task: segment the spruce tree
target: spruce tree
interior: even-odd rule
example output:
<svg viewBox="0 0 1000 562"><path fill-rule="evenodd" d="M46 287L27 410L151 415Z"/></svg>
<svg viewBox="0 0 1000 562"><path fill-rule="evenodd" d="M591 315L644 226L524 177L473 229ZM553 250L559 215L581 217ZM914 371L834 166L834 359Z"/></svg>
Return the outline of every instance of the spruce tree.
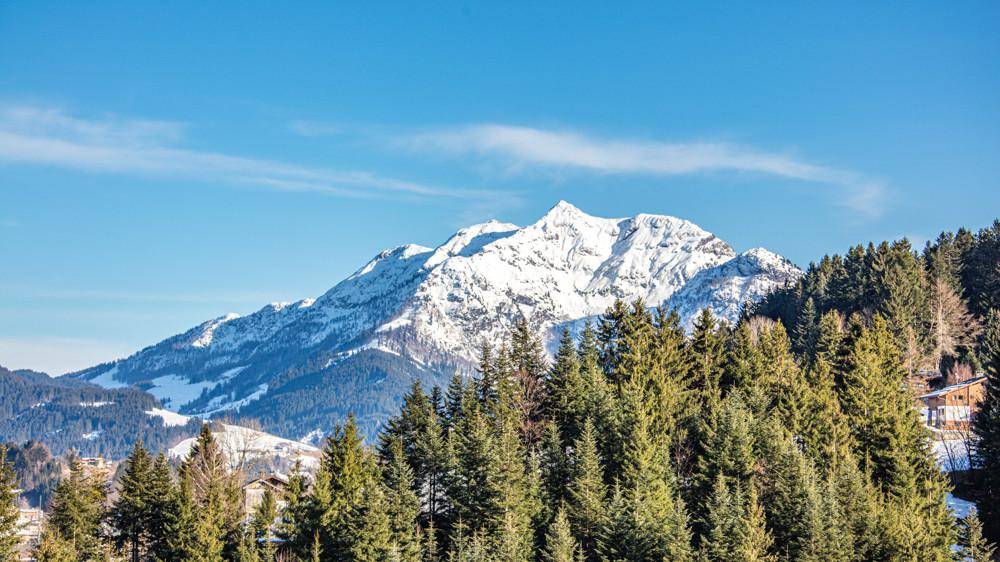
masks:
<svg viewBox="0 0 1000 562"><path fill-rule="evenodd" d="M543 559L549 562L577 562L582 559L582 555L578 547L571 531L565 508L560 506L546 534L546 545Z"/></svg>
<svg viewBox="0 0 1000 562"><path fill-rule="evenodd" d="M140 440L136 444L126 463L126 468L120 479L120 488L118 498L110 513L111 526L115 531L113 538L117 548L126 550L131 561L138 562L147 550L151 536L151 528L156 515L152 486L153 482L153 465L152 460Z"/></svg>
<svg viewBox="0 0 1000 562"><path fill-rule="evenodd" d="M603 480L603 469L598 450L594 427L589 418L585 421L580 438L575 441L573 449L573 476L567 491L569 511L569 515L574 533L588 560L596 560L597 552L597 543L601 529L607 524L607 489Z"/></svg>
<svg viewBox="0 0 1000 562"><path fill-rule="evenodd" d="M200 556L199 551L202 547L197 541L196 532L196 512L197 508L192 492L191 479L183 469L179 475L179 481L175 493L172 509L167 512L166 525L167 542L165 551L169 554L162 559L192 560Z"/></svg>
<svg viewBox="0 0 1000 562"><path fill-rule="evenodd" d="M776 544L781 546L781 553L794 560L820 560L820 544L828 542L826 535L827 529L824 520L821 483L810 459L803 454L791 439L785 438L778 445L776 454L768 459L764 502L767 506L769 530Z"/></svg>
<svg viewBox="0 0 1000 562"><path fill-rule="evenodd" d="M36 562L77 562L81 561L80 554L74 547L72 543L63 538L59 532L50 524L46 524L43 530L38 544L31 554Z"/></svg>
<svg viewBox="0 0 1000 562"><path fill-rule="evenodd" d="M993 309L989 313L980 351L987 379L984 397L974 418L973 430L975 435L973 460L978 474L979 492L978 503L984 520L993 537L1000 533L1000 310Z"/></svg>
<svg viewBox="0 0 1000 562"><path fill-rule="evenodd" d="M53 493L50 503L48 520L52 530L63 540L69 544L71 549L83 560L99 560L106 552L102 534L101 522L104 516L105 485L97 475L88 472L77 458L72 458L70 466L69 476L61 481Z"/></svg>
<svg viewBox="0 0 1000 562"><path fill-rule="evenodd" d="M170 558L169 536L170 518L177 508L178 492L174 483L171 467L165 455L161 452L154 460L148 489L150 501L149 506L148 541L148 552L154 560L166 560Z"/></svg>
<svg viewBox="0 0 1000 562"><path fill-rule="evenodd" d="M761 562L776 561L777 557L769 552L773 541L766 527L764 510L758 498L757 486L755 482L751 480L748 490L742 498L742 510L735 531L734 562Z"/></svg>
<svg viewBox="0 0 1000 562"><path fill-rule="evenodd" d="M706 512L706 533L701 546L702 556L712 562L753 562L776 561L777 557L769 552L773 541L766 527L765 514L759 501L756 483L752 479L746 484L734 483L732 479L720 474L713 485Z"/></svg>
<svg viewBox="0 0 1000 562"><path fill-rule="evenodd" d="M496 448L490 452L490 461L494 468L493 477L488 480L490 489L486 496L493 499L487 511L493 514L489 522L488 535L496 546L498 559L512 562L530 560L535 543L533 524L538 520L541 510L540 489L537 466L531 466L526 462L528 455L512 419L501 420L497 429Z"/></svg>
<svg viewBox="0 0 1000 562"><path fill-rule="evenodd" d="M546 394L545 415L557 424L565 440L570 443L578 436L586 409L586 391L580 369L580 363L575 344L567 328L563 332L555 359L546 382Z"/></svg>
<svg viewBox="0 0 1000 562"><path fill-rule="evenodd" d="M268 562L274 559L276 551L272 529L278 514L276 497L270 488L264 490L260 503L252 515L249 526L252 543L260 558Z"/></svg>
<svg viewBox="0 0 1000 562"><path fill-rule="evenodd" d="M16 474L7 459L7 448L0 445L0 560L13 560L15 551L19 541L18 533L19 529L18 525L19 513L17 502L18 498Z"/></svg>
<svg viewBox="0 0 1000 562"><path fill-rule="evenodd" d="M996 547L983 537L982 523L979 519L975 510L971 510L965 517L960 520L959 543L964 559L973 562L990 562L994 560L993 556L996 551Z"/></svg>
<svg viewBox="0 0 1000 562"><path fill-rule="evenodd" d="M197 560L211 561L218 560L226 549L235 550L241 538L238 526L240 514L240 492L239 483L229 469L228 459L219 444L212 435L209 424L205 424L181 467L182 478L189 487L193 510L193 554Z"/></svg>
<svg viewBox="0 0 1000 562"><path fill-rule="evenodd" d="M453 375L450 380L445 394L444 415L442 420L447 428L452 428L458 421L460 415L463 410L463 400L466 393L465 384L461 374L456 371Z"/></svg>
<svg viewBox="0 0 1000 562"><path fill-rule="evenodd" d="M566 488L570 478L570 473L566 451L557 424L550 421L546 425L537 455L539 462L541 474L542 490L544 499L543 503L548 509L548 514L543 518L548 521L554 513L555 506L560 505L565 498Z"/></svg>
<svg viewBox="0 0 1000 562"><path fill-rule="evenodd" d="M913 406L913 398L904 384L905 371L899 360L899 353L886 321L877 315L870 328L863 328L853 342L848 361L841 401L858 447L858 457L864 460L863 468L870 471L876 483L890 487L903 484L910 478L925 478L937 471L930 458L926 433Z"/></svg>
<svg viewBox="0 0 1000 562"><path fill-rule="evenodd" d="M420 501L413 489L413 478L412 471L404 456L402 442L397 439L390 446L390 456L382 471L383 477L384 493L386 497L386 512L389 521L390 541L395 553L395 558L401 562L415 562L420 559L421 538L418 529L418 518L420 511Z"/></svg>
<svg viewBox="0 0 1000 562"><path fill-rule="evenodd" d="M462 522L467 532L472 533L485 529L486 524L496 516L495 508L497 500L493 495L496 488L491 484L496 478L497 465L492 461L496 450L495 439L484 415L477 409L473 409L470 413L459 418L459 424L449 435L451 449L453 458L446 482L447 496L451 508L449 518L454 523ZM456 530L455 535L461 534Z"/></svg>
<svg viewBox="0 0 1000 562"><path fill-rule="evenodd" d="M811 297L807 299L800 312L798 320L795 326L795 348L800 353L810 362L814 359L819 335L818 313L813 299Z"/></svg>
<svg viewBox="0 0 1000 562"><path fill-rule="evenodd" d="M515 324L511 337L511 361L513 369L512 376L513 390L511 406L519 413L520 423L520 433L525 444L532 448L541 440L545 425L545 405L548 400L546 394L545 376L548 369L540 338L532 332L525 319L521 318Z"/></svg>
<svg viewBox="0 0 1000 562"><path fill-rule="evenodd" d="M610 559L645 560L689 560L693 557L687 511L677 489L676 476L671 466L669 450L664 439L651 430L650 418L633 397L628 407L631 423L621 484L620 496L612 505L614 513L609 527L613 532L602 541L602 554Z"/></svg>
<svg viewBox="0 0 1000 562"><path fill-rule="evenodd" d="M358 529L365 528L381 532L383 525L379 517L385 517L374 512L377 508L384 510L385 500L381 490L377 491L377 469L373 456L364 447L353 416L349 416L345 424L337 427L327 441L327 445L323 453L320 470L323 480L321 484L319 473L313 495L318 496L317 508L324 556L334 559L348 559L357 548L368 552L377 551L382 540L380 536L371 536L372 544L359 544Z"/></svg>
<svg viewBox="0 0 1000 562"><path fill-rule="evenodd" d="M695 321L689 345L692 364L691 372L693 388L702 408L708 407L719 398L722 372L724 368L725 352L725 334L709 307L705 307Z"/></svg>
<svg viewBox="0 0 1000 562"><path fill-rule="evenodd" d="M344 559L356 562L382 562L386 560L412 560L416 558L406 558L400 550L400 544L393 542L391 523L389 513L389 505L386 499L384 487L373 481L362 490L361 503L357 506L346 530L351 539L346 557L333 559Z"/></svg>

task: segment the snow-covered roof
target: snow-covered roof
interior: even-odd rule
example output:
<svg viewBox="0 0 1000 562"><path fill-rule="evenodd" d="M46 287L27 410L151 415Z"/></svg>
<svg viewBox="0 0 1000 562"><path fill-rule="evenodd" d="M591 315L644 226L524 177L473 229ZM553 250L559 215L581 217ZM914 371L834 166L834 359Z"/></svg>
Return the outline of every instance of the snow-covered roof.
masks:
<svg viewBox="0 0 1000 562"><path fill-rule="evenodd" d="M921 399L939 397L964 388L978 384L986 380L986 376L980 376L952 385L945 387L933 392L920 396Z"/></svg>

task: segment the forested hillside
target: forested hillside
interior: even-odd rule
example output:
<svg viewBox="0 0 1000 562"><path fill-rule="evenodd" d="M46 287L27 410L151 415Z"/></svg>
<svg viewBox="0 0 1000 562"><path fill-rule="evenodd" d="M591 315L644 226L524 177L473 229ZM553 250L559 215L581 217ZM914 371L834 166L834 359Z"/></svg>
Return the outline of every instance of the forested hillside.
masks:
<svg viewBox="0 0 1000 562"><path fill-rule="evenodd" d="M22 443L31 440L43 442L58 456L72 449L85 456L103 455L112 458L121 458L128 454L137 438L158 449L165 448L184 437L194 435L198 430L197 422L190 427L178 426L165 426L161 418L151 416L146 413L159 405L155 398L147 393L131 388L107 389L75 379L50 377L46 374L29 371L13 371L0 367L0 442Z"/></svg>
<svg viewBox="0 0 1000 562"><path fill-rule="evenodd" d="M40 560L100 560L110 548L135 560L308 560L604 561L952 560L955 543L973 560L988 560L989 549L975 515L957 523L945 504L949 484L937 468L904 378L905 369L888 322L880 314L867 318L830 311L821 316L813 354L796 354L782 324L757 316L730 328L705 311L687 337L676 314L618 302L576 341L566 334L552 365L546 361L539 338L523 322L499 345L483 344L478 376L427 392L416 382L376 443L365 444L352 417L327 439L321 464L315 475L294 474L281 498L268 491L254 513L243 513L240 484L247 475L232 471L206 427L176 475L163 457L154 459L140 446L129 459L114 503L105 511L103 486L78 466L54 493L50 521L37 552ZM1000 381L1000 315L993 314L985 364Z"/></svg>
<svg viewBox="0 0 1000 562"><path fill-rule="evenodd" d="M1000 308L1000 220L976 233L964 228L955 233L944 232L917 253L906 240L858 245L849 249L845 255L824 256L818 263L812 263L802 278L793 285L774 292L754 307L753 313L781 320L790 331L796 351L809 351L816 343L819 317L827 311L836 310L846 316L857 313L868 319L877 313L885 317L908 370L948 368L956 359L978 367L981 363L974 350L983 320L991 308Z"/></svg>

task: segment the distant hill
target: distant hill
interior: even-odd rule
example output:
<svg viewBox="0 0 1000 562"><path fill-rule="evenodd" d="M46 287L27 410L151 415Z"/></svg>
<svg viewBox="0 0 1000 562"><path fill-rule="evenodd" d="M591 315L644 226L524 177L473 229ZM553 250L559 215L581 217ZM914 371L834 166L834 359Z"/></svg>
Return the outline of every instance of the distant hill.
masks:
<svg viewBox="0 0 1000 562"><path fill-rule="evenodd" d="M196 419L183 425L165 424L163 417L150 415L160 405L154 396L134 388L106 389L87 382L71 378L53 378L43 373L25 370L12 371L0 366L0 442L23 443L32 440L43 442L56 456L73 449L85 456L100 455L115 459L124 457L139 438L152 450L166 449L185 438L195 434L201 424Z"/></svg>

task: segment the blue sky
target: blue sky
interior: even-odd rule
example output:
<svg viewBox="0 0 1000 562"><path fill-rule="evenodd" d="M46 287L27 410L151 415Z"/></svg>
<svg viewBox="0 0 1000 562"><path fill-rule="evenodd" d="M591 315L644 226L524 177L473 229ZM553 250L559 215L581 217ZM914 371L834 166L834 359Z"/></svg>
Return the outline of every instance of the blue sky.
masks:
<svg viewBox="0 0 1000 562"><path fill-rule="evenodd" d="M270 3L9 2L0 7L0 364L61 372L119 356L228 311L249 312L268 302L318 295L384 248L410 242L436 246L461 226L493 217L527 225L562 198L595 215L670 214L692 220L742 250L763 245L801 264L859 241L907 236L919 243L943 229L985 226L1000 211L1000 3L976 3L689 3L384 3L281 5Z"/></svg>

